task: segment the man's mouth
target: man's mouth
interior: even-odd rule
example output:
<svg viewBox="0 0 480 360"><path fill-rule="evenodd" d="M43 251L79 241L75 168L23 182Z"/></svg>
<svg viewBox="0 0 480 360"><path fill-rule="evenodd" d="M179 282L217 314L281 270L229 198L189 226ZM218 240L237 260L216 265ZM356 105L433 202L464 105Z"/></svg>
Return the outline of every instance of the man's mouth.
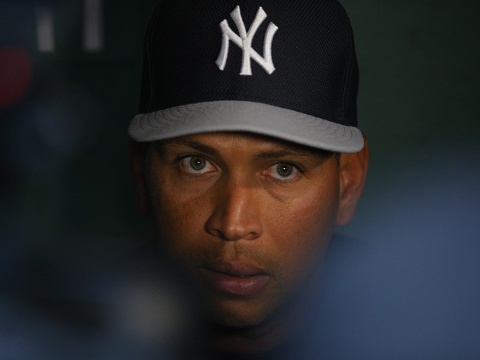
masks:
<svg viewBox="0 0 480 360"><path fill-rule="evenodd" d="M211 263L204 266L200 267L200 273L209 285L214 289L221 292L233 295L242 296L252 296L259 292L264 288L265 288L271 277L271 275L255 266L245 263L238 263L224 262L222 263Z"/></svg>

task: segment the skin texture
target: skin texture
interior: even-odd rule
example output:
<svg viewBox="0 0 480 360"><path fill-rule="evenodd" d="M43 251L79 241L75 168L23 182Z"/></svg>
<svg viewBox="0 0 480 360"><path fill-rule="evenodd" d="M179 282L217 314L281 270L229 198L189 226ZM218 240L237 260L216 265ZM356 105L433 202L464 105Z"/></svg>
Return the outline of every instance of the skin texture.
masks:
<svg viewBox="0 0 480 360"><path fill-rule="evenodd" d="M208 133L183 137L148 145L131 142L132 173L141 210L152 217L161 246L194 281L203 302L208 318L221 329L212 341L212 345L223 350L253 352L268 349L283 341L296 326L293 320L301 309L303 286L319 266L335 226L348 223L352 217L364 183L368 161L368 147L356 154L341 154L338 158L329 153L262 136L245 133ZM218 275L218 263L261 274L261 286L251 294L234 294L212 285L208 280L211 274Z"/></svg>

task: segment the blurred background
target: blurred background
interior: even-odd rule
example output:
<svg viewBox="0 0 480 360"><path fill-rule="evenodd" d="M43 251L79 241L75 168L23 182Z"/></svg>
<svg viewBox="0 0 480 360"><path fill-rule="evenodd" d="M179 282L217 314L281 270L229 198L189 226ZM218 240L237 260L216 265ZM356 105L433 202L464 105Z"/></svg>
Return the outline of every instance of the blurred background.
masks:
<svg viewBox="0 0 480 360"><path fill-rule="evenodd" d="M130 275L119 278L115 262L150 239L150 222L137 211L129 173L126 129L132 117L137 114L144 33L158 0L0 0L0 359L104 358L146 358L160 350L144 345L165 342L182 315L172 310L169 318L160 305L175 303L170 293L131 280ZM363 0L342 0L354 28L360 71L359 126L369 139L371 158L367 184L354 221L337 232L353 240L360 250L341 266L329 284L332 301L324 304L332 319L328 339L332 358L423 358L480 358L480 193L479 146L480 124L480 3L472 0ZM103 310L115 302L115 316ZM139 357L137 348L148 349ZM157 317L162 325L149 321Z"/></svg>

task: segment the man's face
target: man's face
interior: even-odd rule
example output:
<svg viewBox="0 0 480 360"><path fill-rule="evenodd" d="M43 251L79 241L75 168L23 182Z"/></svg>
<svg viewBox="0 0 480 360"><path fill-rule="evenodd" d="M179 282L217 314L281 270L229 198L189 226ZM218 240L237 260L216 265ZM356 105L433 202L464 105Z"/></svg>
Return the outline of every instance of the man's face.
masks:
<svg viewBox="0 0 480 360"><path fill-rule="evenodd" d="M147 159L147 186L150 199L150 211L153 217L157 233L164 249L193 279L204 301L208 314L215 323L233 327L250 327L260 324L297 293L309 274L318 266L332 234L339 206L340 188L340 174L337 159L329 153L316 152L300 146L266 137L242 133L208 133L183 137L151 145Z"/></svg>

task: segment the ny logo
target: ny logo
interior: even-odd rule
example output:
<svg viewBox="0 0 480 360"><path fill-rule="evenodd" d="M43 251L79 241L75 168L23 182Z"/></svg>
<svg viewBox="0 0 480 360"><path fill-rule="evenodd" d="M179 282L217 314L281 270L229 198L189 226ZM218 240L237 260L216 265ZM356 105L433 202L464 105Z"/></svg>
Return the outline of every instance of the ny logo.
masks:
<svg viewBox="0 0 480 360"><path fill-rule="evenodd" d="M226 19L221 22L220 26L222 33L222 44L220 53L216 61L217 66L223 71L225 67L228 55L229 45L230 40L243 50L242 65L240 75L252 75L251 68L251 59L255 60L259 65L263 67L268 74L274 73L275 69L272 59L272 53L271 49L273 37L278 28L272 21L268 26L264 40L264 48L263 53L264 57L261 57L252 47L252 41L255 34L261 24L267 16L264 10L260 6L257 12L256 16L250 28L247 33L240 11L239 5L230 14L234 21L239 32L239 36L230 28Z"/></svg>

